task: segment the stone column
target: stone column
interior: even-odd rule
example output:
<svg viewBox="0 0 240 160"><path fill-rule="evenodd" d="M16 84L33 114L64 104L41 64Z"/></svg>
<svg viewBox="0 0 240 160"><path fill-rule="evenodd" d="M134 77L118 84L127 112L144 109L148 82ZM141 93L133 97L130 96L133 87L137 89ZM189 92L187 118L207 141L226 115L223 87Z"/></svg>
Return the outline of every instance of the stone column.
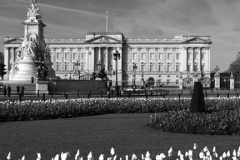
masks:
<svg viewBox="0 0 240 160"><path fill-rule="evenodd" d="M199 48L199 59L200 71L203 72L202 67L202 48Z"/></svg>
<svg viewBox="0 0 240 160"><path fill-rule="evenodd" d="M195 56L193 55L195 55L194 51L195 53L195 48L192 48L192 68L191 66L192 71L194 71L195 63Z"/></svg>
<svg viewBox="0 0 240 160"><path fill-rule="evenodd" d="M118 59L118 70L122 72L122 58L123 60L122 51L122 47L120 47L119 46L118 51L120 54L120 59Z"/></svg>
<svg viewBox="0 0 240 160"><path fill-rule="evenodd" d="M90 64L89 59L89 54L90 50L89 52L89 47L85 47L85 52L86 56L85 60L86 68L85 69L89 71L89 64L90 66L89 62Z"/></svg>
<svg viewBox="0 0 240 160"><path fill-rule="evenodd" d="M72 61L73 55L72 56L73 53L72 52L73 48L69 48L69 69L70 71L73 70L73 65Z"/></svg>
<svg viewBox="0 0 240 160"><path fill-rule="evenodd" d="M94 71L94 67L96 62L95 63L95 58L94 54L95 56L94 47L89 47L89 69L90 71L88 72L92 73ZM86 49L88 48L87 46Z"/></svg>
<svg viewBox="0 0 240 160"><path fill-rule="evenodd" d="M101 61L101 47L98 47L98 61L102 62Z"/></svg>
<svg viewBox="0 0 240 160"><path fill-rule="evenodd" d="M189 56L189 49L190 48L186 47L186 71L189 72L191 70L188 70L188 66ZM190 68L189 67L189 69L190 69Z"/></svg>
<svg viewBox="0 0 240 160"><path fill-rule="evenodd" d="M137 54L137 62L138 62L138 67L140 72L141 71L142 72L141 70L141 48L140 47L137 48L138 54ZM129 64L132 65L132 63ZM144 71L143 72L144 72Z"/></svg>
<svg viewBox="0 0 240 160"><path fill-rule="evenodd" d="M64 49L66 48L62 47L61 48L61 53L62 51L61 58L61 66L60 70L64 70L64 64L65 66L64 59Z"/></svg>
<svg viewBox="0 0 240 160"><path fill-rule="evenodd" d="M158 48L153 49L155 50L155 71L158 71L158 56L159 56L158 52Z"/></svg>
<svg viewBox="0 0 240 160"><path fill-rule="evenodd" d="M164 52L163 53L163 71L165 72L167 69L167 48L163 48Z"/></svg>
<svg viewBox="0 0 240 160"><path fill-rule="evenodd" d="M172 70L174 73L176 70L176 48L172 48L173 55L172 59L173 57L172 65L173 63Z"/></svg>
<svg viewBox="0 0 240 160"><path fill-rule="evenodd" d="M4 80L8 80L9 79L8 75L9 75L10 68L9 63L9 50L10 48L9 47L5 47L5 49L4 53L5 51L4 56L4 65L5 63L6 67L5 66L7 74L4 75Z"/></svg>
<svg viewBox="0 0 240 160"><path fill-rule="evenodd" d="M105 67L106 73L108 70L108 49L110 48L106 47L105 58Z"/></svg>
<svg viewBox="0 0 240 160"><path fill-rule="evenodd" d="M145 63L146 61L146 71L149 72L150 70L150 62L149 64L150 60L150 53L149 52L150 48L148 47L146 47L146 58L145 56L146 60Z"/></svg>

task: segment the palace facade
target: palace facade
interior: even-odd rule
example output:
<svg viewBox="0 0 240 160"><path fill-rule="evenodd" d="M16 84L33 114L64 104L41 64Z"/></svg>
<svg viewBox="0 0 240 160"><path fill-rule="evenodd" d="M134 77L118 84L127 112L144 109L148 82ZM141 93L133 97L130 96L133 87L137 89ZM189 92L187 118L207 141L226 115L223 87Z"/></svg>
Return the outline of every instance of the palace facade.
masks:
<svg viewBox="0 0 240 160"><path fill-rule="evenodd" d="M63 79L90 79L90 75L95 71L96 73L101 68L105 68L106 71L110 80L115 84L116 78L116 62L113 57L113 53L118 52L120 53L120 58L117 62L117 66L118 82L120 85L125 83L130 84L134 83L140 85L141 80L148 81L154 81L156 85L163 83L166 85L179 85L179 77L187 78L188 77L210 77L210 56L211 36L189 36L177 35L171 39L160 39L156 38L152 39L147 38L143 39L129 38L124 37L123 33L115 32L91 32L86 34L85 39L45 39L45 43L48 44L51 51L51 59L56 75ZM4 79L8 80L10 71L13 67L17 56L16 51L20 46L24 38L5 38L4 47L5 48L4 52L5 58L4 62L6 66L7 72Z"/></svg>

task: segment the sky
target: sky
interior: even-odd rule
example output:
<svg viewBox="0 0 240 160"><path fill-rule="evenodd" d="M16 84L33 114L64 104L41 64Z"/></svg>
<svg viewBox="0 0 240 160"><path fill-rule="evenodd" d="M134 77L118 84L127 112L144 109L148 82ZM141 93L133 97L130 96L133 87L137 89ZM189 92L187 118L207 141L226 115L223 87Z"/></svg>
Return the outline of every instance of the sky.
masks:
<svg viewBox="0 0 240 160"><path fill-rule="evenodd" d="M126 38L172 38L176 35L188 35L211 36L212 43L211 48L211 71L218 65L221 71L227 70L231 62L235 60L238 52L240 52L240 0L38 0L38 6L41 12L42 20L46 25L44 32L45 38L75 38L84 39L87 32L98 31L105 31L106 24L105 20L107 10L109 13L109 31L114 32L122 32ZM0 51L4 51L3 45L4 37L23 37L24 29L22 22L26 20L26 15L31 3L27 0L0 0Z"/></svg>

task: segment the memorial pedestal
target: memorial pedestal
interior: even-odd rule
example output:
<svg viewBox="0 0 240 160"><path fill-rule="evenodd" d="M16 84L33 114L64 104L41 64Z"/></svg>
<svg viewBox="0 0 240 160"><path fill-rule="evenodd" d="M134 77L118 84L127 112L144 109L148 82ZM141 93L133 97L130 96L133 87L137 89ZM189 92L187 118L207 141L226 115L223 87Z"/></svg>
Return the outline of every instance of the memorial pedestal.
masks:
<svg viewBox="0 0 240 160"><path fill-rule="evenodd" d="M44 94L49 94L48 86L49 82L47 81L37 81L36 84L36 94L39 94L37 93L41 94L46 93Z"/></svg>

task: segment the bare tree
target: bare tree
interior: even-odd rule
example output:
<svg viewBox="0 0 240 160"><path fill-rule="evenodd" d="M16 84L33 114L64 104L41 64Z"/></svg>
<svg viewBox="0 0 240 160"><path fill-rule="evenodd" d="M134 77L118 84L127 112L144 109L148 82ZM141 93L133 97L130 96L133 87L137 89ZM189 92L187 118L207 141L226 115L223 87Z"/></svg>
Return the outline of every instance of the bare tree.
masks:
<svg viewBox="0 0 240 160"><path fill-rule="evenodd" d="M238 52L236 59L236 60L231 63L229 67L228 72L234 73L239 72L240 72L240 52Z"/></svg>

